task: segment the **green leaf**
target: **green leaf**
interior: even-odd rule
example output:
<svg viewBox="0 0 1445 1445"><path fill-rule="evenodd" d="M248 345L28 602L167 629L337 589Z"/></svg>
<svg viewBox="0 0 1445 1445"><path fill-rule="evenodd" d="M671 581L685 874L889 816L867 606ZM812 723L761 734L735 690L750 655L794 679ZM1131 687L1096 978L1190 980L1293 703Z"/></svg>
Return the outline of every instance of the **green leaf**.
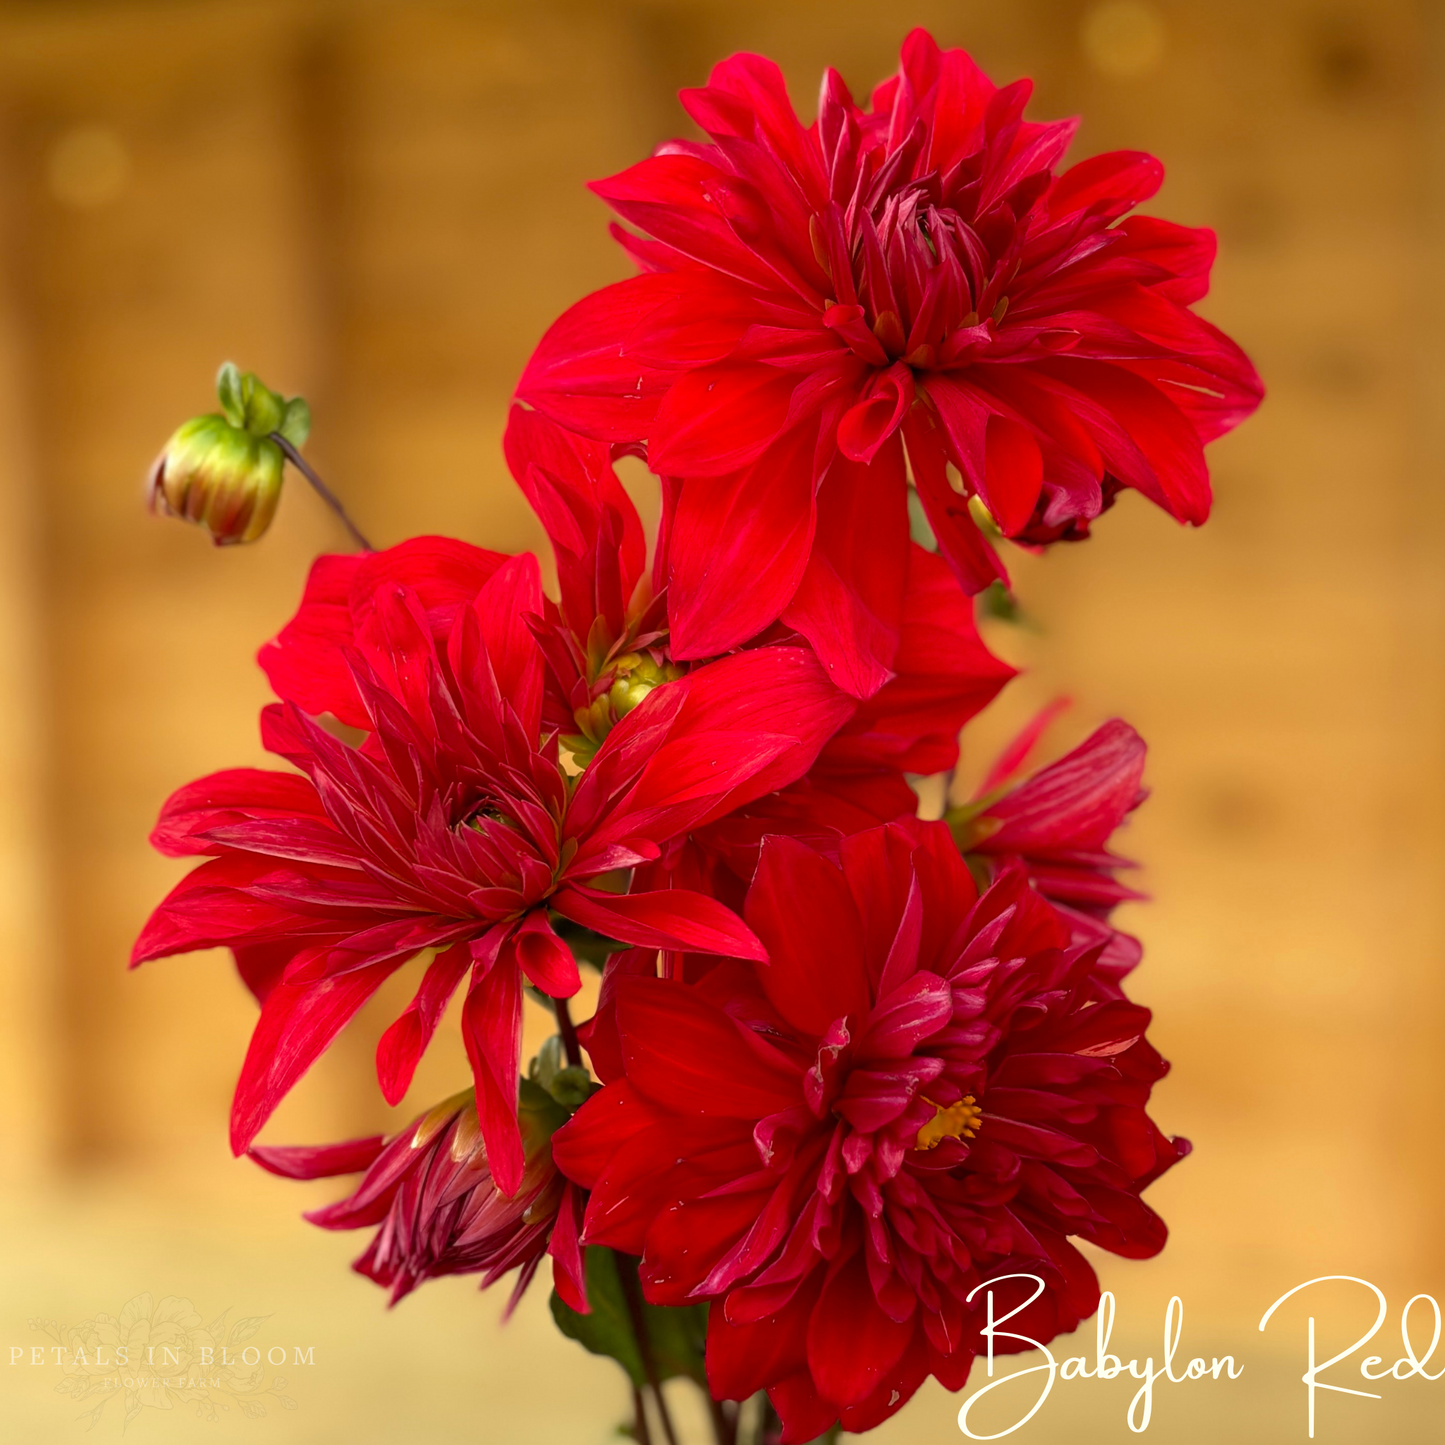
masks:
<svg viewBox="0 0 1445 1445"><path fill-rule="evenodd" d="M591 1314L577 1314L554 1293L549 1304L560 1331L593 1353L613 1358L624 1368L638 1389L646 1386L647 1376L632 1323L621 1271L629 1271L636 1284L636 1260L603 1247L589 1246L585 1252L585 1280ZM642 1310L652 1361L658 1381L684 1375L705 1386L704 1352L708 1306L664 1307L643 1303Z"/></svg>

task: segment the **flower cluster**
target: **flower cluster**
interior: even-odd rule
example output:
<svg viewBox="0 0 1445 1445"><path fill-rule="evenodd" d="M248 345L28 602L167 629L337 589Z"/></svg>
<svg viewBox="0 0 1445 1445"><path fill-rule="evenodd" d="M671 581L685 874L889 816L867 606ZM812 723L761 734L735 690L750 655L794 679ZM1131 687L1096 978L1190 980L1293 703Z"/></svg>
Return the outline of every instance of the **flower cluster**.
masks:
<svg viewBox="0 0 1445 1445"><path fill-rule="evenodd" d="M164 806L152 840L166 854L202 859L152 914L132 961L224 945L261 1008L231 1111L232 1149L289 1178L362 1174L352 1195L309 1216L322 1227L377 1230L355 1267L399 1297L442 1273L518 1274L513 1301L550 1256L559 1324L657 1389L648 1318L707 1305L705 1353L693 1371L719 1403L765 1394L784 1442L879 1425L931 1375L959 1390L980 1344L980 1284L1025 1273L1046 1283L1017 1330L1046 1341L1095 1310L1099 1285L1074 1239L1135 1259L1160 1250L1166 1230L1140 1193L1188 1150L1145 1112L1163 1063L1123 985L1141 950L1111 919L1131 891L1110 838L1143 798L1144 742L1120 720L1029 776L1043 715L938 822L918 821L917 774L954 774L961 730L1014 675L979 637L973 594L1007 581L1000 541L1035 549L1080 538L1126 488L1196 525L1210 510L1202 446L1254 409L1261 386L1240 349L1190 309L1206 290L1213 235L1130 213L1162 179L1153 157L1116 152L1058 170L1073 124L1025 121L1026 81L996 89L967 56L913 33L897 73L860 106L830 71L811 127L798 121L772 63L736 55L682 100L708 139L676 142L595 188L633 229L615 228L641 274L583 299L547 332L522 377L503 443L508 465L552 543L558 595L544 592L539 562L436 536L316 560L295 617L259 654L278 701L262 712L262 740L286 770L230 769L182 787ZM255 1142L278 1103L388 978L405 970L415 991L377 1047L379 1093L398 1105L450 1007L471 1066L466 1089L395 1135L299 1149ZM643 458L661 488L661 522L649 537L614 468L622 454ZM522 1021L528 998L555 1013L557 1033L523 1076ZM607 1314L633 1331L610 1344L592 1297L604 1280L642 1295ZM602 970L592 1017L572 1019L586 967Z"/></svg>

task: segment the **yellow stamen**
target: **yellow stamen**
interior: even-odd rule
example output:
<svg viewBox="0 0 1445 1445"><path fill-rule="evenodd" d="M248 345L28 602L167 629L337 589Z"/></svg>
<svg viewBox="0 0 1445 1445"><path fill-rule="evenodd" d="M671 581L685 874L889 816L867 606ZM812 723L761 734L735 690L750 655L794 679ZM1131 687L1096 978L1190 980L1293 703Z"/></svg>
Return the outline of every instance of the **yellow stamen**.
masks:
<svg viewBox="0 0 1445 1445"><path fill-rule="evenodd" d="M923 1095L923 1102L931 1105L936 1111L935 1115L919 1129L914 1148L923 1151L934 1149L944 1138L973 1139L981 1122L982 1111L973 1095L966 1095L963 1099L948 1106L942 1106Z"/></svg>

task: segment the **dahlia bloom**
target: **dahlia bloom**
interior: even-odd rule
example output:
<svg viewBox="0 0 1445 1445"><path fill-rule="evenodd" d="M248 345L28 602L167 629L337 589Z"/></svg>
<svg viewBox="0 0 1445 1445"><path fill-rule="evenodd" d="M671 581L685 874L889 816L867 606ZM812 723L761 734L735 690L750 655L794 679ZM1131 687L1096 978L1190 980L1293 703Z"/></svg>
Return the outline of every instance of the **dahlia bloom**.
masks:
<svg viewBox="0 0 1445 1445"><path fill-rule="evenodd" d="M510 1315L545 1257L552 1257L554 1284L560 1296L578 1312L588 1312L578 1234L582 1209L581 1192L558 1172L551 1158L549 1138L568 1115L539 1086L523 1079L520 1112L526 1162L519 1188L509 1198L500 1193L491 1173L470 1091L440 1104L389 1140L376 1137L317 1147L251 1146L250 1155L268 1171L293 1179L314 1179L364 1171L364 1177L350 1196L304 1216L322 1229L343 1230L380 1226L353 1268L390 1291L392 1306L426 1279L451 1274L481 1273L484 1289L514 1269L521 1269L505 1312Z"/></svg>
<svg viewBox="0 0 1445 1445"><path fill-rule="evenodd" d="M226 945L262 1006L232 1104L231 1147L242 1153L287 1091L384 980L413 959L427 962L415 998L380 1040L377 1077L389 1102L401 1099L452 995L469 974L461 1020L491 1172L506 1194L518 1188L525 1164L516 1111L523 978L554 999L569 997L580 986L575 958L551 927L554 914L628 944L761 957L758 941L722 903L687 889L617 892L606 877L657 857L667 842L797 778L852 710L807 649L773 646L726 658L652 690L613 727L580 778L562 768L555 731L543 726L544 658L529 621L545 611L536 563L428 538L358 559L322 559L312 580L318 590L349 573L348 603L328 602L327 631L292 631L272 672L284 701L262 712L262 741L300 774L236 768L182 787L165 805L151 841L169 856L211 855L160 904L136 944L132 961ZM342 741L309 714L327 711L364 732L356 746Z"/></svg>
<svg viewBox="0 0 1445 1445"><path fill-rule="evenodd" d="M1107 721L1073 751L1019 783L1010 785L1056 708L1045 709L997 761L970 803L951 809L946 819L963 854L985 879L1011 864L1023 866L1035 888L1052 902L1070 926L1075 943L1102 943L1099 976L1119 979L1138 963L1142 950L1138 940L1112 927L1109 918L1117 904L1144 896L1116 880L1116 873L1136 865L1108 849L1110 838L1148 794L1141 783L1147 747L1137 732L1121 719Z"/></svg>
<svg viewBox="0 0 1445 1445"><path fill-rule="evenodd" d="M1160 187L1162 166L1142 152L1110 152L1056 173L1077 123L1024 121L1029 81L996 88L962 50L943 51L920 29L905 40L900 70L860 108L834 70L825 75L815 124L799 123L777 66L757 55L734 55L681 100L711 143L676 142L593 189L644 236L613 228L644 274L589 295L548 330L524 374L517 395L573 430L616 444L646 442L650 467L668 477L669 609L673 655L684 660L722 653L779 618L805 636L844 686L864 697L886 682L896 652L907 568L907 485L914 485L944 555L970 593L1005 573L968 507L975 497L1002 533L1028 545L1081 536L1123 487L1136 488L1183 522L1203 523L1211 506L1202 446L1250 414L1263 390L1240 348L1189 308L1206 293L1214 233L1128 213Z"/></svg>
<svg viewBox="0 0 1445 1445"><path fill-rule="evenodd" d="M1149 1257L1163 1246L1166 1228L1138 1195L1189 1147L1164 1136L1144 1111L1150 1089L1167 1067L1143 1036L1150 1014L1121 998L1100 1000L1091 985L1098 949L1071 945L1068 926L1014 867L980 896L945 825L905 822L844 838L838 866L791 838L768 838L746 904L746 920L767 948L768 962L716 962L696 982L648 976L641 957L621 960L589 1046L605 1084L553 1138L554 1157L565 1174L591 1191L581 1239L638 1255L646 1297L660 1305L710 1300L706 1369L714 1397L740 1399L766 1388L785 1425L784 1441L809 1440L834 1425L863 1432L896 1412L930 1373L954 1390L966 1382L982 1321L982 1299L966 1301L979 1282L1018 1271L1036 1274L1048 1285L1016 1327L1040 1342L1073 1328L1097 1306L1097 1280L1070 1235L1128 1257Z"/></svg>

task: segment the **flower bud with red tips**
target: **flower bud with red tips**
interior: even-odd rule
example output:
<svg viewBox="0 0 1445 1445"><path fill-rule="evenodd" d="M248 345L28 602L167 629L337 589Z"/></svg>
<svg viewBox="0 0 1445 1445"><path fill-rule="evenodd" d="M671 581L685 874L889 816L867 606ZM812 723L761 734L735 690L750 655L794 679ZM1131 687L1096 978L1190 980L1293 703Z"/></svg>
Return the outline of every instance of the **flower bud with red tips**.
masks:
<svg viewBox="0 0 1445 1445"><path fill-rule="evenodd" d="M307 1179L366 1170L362 1181L348 1197L305 1216L320 1227L336 1230L381 1226L353 1267L390 1291L393 1305L426 1279L448 1274L481 1273L484 1289L515 1268L521 1268L506 1310L510 1314L547 1254L553 1258L554 1283L560 1297L577 1312L588 1312L578 1237L584 1195L559 1173L552 1160L550 1138L569 1113L540 1083L525 1078L520 1085L519 1115L526 1160L520 1186L511 1198L501 1194L492 1176L471 1090L443 1102L389 1140L378 1137L316 1148L255 1146L248 1152L263 1167L284 1177Z"/></svg>
<svg viewBox="0 0 1445 1445"><path fill-rule="evenodd" d="M310 429L309 407L301 397L287 399L265 387L253 373L242 373L229 361L221 367L216 384L223 412L193 418L177 430L154 463L148 476L148 499L151 510L204 526L217 546L254 541L268 529L279 501L285 462L283 449L273 437L278 434L293 446L302 446Z"/></svg>

